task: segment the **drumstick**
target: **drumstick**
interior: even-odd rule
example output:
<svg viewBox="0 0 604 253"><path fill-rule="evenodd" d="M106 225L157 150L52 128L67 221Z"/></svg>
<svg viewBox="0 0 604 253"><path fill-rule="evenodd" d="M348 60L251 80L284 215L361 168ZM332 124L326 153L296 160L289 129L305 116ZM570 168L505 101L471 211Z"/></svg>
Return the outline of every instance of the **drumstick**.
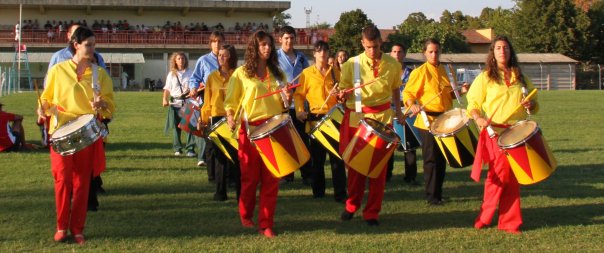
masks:
<svg viewBox="0 0 604 253"><path fill-rule="evenodd" d="M449 75L447 75L450 82L450 84L453 89L454 94L457 100L460 105L463 105L461 101L459 92L457 88L457 83L456 85L454 74L454 70L451 64L448 64L449 73L446 73Z"/></svg>
<svg viewBox="0 0 604 253"><path fill-rule="evenodd" d="M38 101L39 107L42 107L41 97L38 87L37 80L34 79L34 85L35 91L37 95L37 99Z"/></svg>
<svg viewBox="0 0 604 253"><path fill-rule="evenodd" d="M331 96L333 92L337 87L339 84L340 83L335 83L334 87L331 89L327 97L322 105L319 110L322 110L328 101Z"/></svg>
<svg viewBox="0 0 604 253"><path fill-rule="evenodd" d="M255 100L262 98L268 97L279 93L283 91L283 89L280 89L273 92L270 92L266 94L256 97ZM294 89L302 84L298 84L287 87L286 90Z"/></svg>
<svg viewBox="0 0 604 253"><path fill-rule="evenodd" d="M344 93L348 93L356 89L361 88L363 87L374 83L380 79L380 77L378 77L368 82L361 85L346 89L343 90Z"/></svg>
<svg viewBox="0 0 604 253"><path fill-rule="evenodd" d="M506 118L501 122L503 123L507 122L512 115L519 109L523 106L522 104L527 101L528 101L536 94L537 90L536 88L535 88L517 105L517 107L512 110Z"/></svg>
<svg viewBox="0 0 604 253"><path fill-rule="evenodd" d="M421 104L420 110L423 110L425 106L431 102L435 99L439 97L443 92L445 90L441 90L440 92L431 98L425 103L422 106ZM403 113L404 116L406 116L411 107L409 106Z"/></svg>

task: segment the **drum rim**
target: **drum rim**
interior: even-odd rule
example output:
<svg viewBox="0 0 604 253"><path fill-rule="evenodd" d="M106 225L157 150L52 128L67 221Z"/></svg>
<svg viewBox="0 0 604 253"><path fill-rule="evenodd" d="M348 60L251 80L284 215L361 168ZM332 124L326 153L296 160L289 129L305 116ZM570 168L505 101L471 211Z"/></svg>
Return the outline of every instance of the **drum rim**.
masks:
<svg viewBox="0 0 604 253"><path fill-rule="evenodd" d="M497 141L498 146L502 148L503 149L509 149L517 147L523 145L528 140L534 136L534 135L540 131L540 129L539 125L536 121L528 120L520 120L510 127L504 130L499 137ZM524 122L534 122L535 124L535 128L529 135L518 142L506 145L501 144L501 136L503 136L506 132L510 131L516 126L522 124L524 124Z"/></svg>
<svg viewBox="0 0 604 253"><path fill-rule="evenodd" d="M264 122L256 128L259 128L267 124L273 120L276 120L283 116L284 120L274 127L263 133L257 134L258 135L253 135L250 133L249 139L253 141L254 140L261 139L271 134L282 127L291 122L291 117L287 114L279 114L269 118Z"/></svg>
<svg viewBox="0 0 604 253"><path fill-rule="evenodd" d="M450 110L449 110L438 116L435 120L439 117L446 114L448 112L456 110L461 110L463 116L469 120L461 126L467 126L465 127L460 127L457 129L451 132L447 133L434 133L432 129L432 128L434 125L435 124L431 124L429 131L433 136L441 138L455 135L467 127L469 127L470 122L469 118L465 112L466 110L462 108L454 108Z"/></svg>
<svg viewBox="0 0 604 253"><path fill-rule="evenodd" d="M361 120L361 124L362 124L369 130L377 135L381 138L391 143L396 143L400 142L400 137L396 134L394 130L386 124L374 119L365 117ZM390 129L394 133L394 138L389 137L378 131L366 122L366 120L368 120L373 121L382 125L386 128Z"/></svg>
<svg viewBox="0 0 604 253"><path fill-rule="evenodd" d="M328 116L332 114L335 110L339 108L342 113L343 114L344 114L344 110L342 106L339 104L335 105L337 106L332 107L324 117L320 120L317 123L311 130L308 134L311 135L318 130L319 126L321 126L323 122L327 120Z"/></svg>
<svg viewBox="0 0 604 253"><path fill-rule="evenodd" d="M227 118L225 117L215 123L210 127L210 132L214 132L220 125L223 122L227 121Z"/></svg>
<svg viewBox="0 0 604 253"><path fill-rule="evenodd" d="M61 127L57 128L51 135L50 140L58 140L62 139L68 135L63 135L59 137L53 137L53 135L58 131L56 130L62 129L62 128L73 124L81 118L84 117L90 117L90 119L86 121L87 122L80 127L81 128L75 129L78 130L87 125L94 120L96 120L93 114L83 114L79 116L78 116L74 119L65 123L66 124L61 125Z"/></svg>

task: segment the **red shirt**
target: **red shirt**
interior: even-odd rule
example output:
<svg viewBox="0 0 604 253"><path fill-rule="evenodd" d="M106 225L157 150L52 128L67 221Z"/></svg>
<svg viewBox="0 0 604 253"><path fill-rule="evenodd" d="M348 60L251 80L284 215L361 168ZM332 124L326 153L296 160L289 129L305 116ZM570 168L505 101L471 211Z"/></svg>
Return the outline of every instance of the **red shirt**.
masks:
<svg viewBox="0 0 604 253"><path fill-rule="evenodd" d="M15 121L16 117L14 114L9 113L2 111L0 111L0 152L1 152L13 146L14 145L15 137L11 132L10 134L8 130L9 128L9 124L14 121Z"/></svg>

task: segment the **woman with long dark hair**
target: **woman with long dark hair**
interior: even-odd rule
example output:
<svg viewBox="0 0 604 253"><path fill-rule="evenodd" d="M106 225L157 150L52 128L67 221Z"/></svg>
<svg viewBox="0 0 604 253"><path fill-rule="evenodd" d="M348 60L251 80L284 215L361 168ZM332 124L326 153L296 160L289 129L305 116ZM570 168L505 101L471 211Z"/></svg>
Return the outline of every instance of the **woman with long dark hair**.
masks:
<svg viewBox="0 0 604 253"><path fill-rule="evenodd" d="M227 115L224 106L224 101L228 84L231 76L237 65L238 58L235 47L231 45L222 45L219 50L218 55L219 69L211 73L208 77L204 94L204 99L205 103L201 109L201 124L208 127L223 119ZM223 201L227 200L227 175L230 175L233 180L239 181L239 168L235 168L235 164L228 161L227 158L214 143L208 143L207 148L208 155L207 164L210 171L214 171L216 190L213 199L217 201ZM239 199L240 187L239 182L235 182L236 186L236 199Z"/></svg>
<svg viewBox="0 0 604 253"><path fill-rule="evenodd" d="M486 62L486 68L474 81L467 95L468 104L467 111L479 127L484 128L490 125L495 132L500 133L512 124L527 117L528 112L535 113L538 108L536 100L521 102L530 90L534 89L532 82L523 74L520 68L516 54L508 38L504 36L498 36L491 44ZM496 209L499 205L499 218L498 229L512 233L520 233L520 228L522 221L520 206L520 194L518 182L511 170L510 164L503 150L497 149L483 149L494 159L487 161L489 168L485 182L483 203L479 214L474 223L475 229L480 229L490 224ZM497 137L491 138L483 131L478 144L479 149L484 146L497 147ZM479 182L481 166L474 166L472 172L472 178ZM514 111L520 102L526 110ZM484 157L477 154L476 159L480 159ZM491 123L487 122L490 117Z"/></svg>
<svg viewBox="0 0 604 253"><path fill-rule="evenodd" d="M79 27L73 34L69 47L75 52L72 59L54 65L49 71L46 78L46 87L41 96L41 104L37 114L41 117L51 116L50 122L57 122L50 124L50 134L68 122L74 120L83 115L90 114L96 115L100 119L110 119L115 109L113 99L112 80L103 68L94 64L95 39L94 34L89 28ZM105 168L105 156L102 137L95 142L72 155L61 155L52 148L50 150L50 157L52 172L54 177L57 220L57 230L53 239L58 242L64 241L68 238L67 229L71 231L74 241L79 244L84 244L85 240L83 232L86 219L88 196L91 176L98 176Z"/></svg>
<svg viewBox="0 0 604 253"><path fill-rule="evenodd" d="M225 100L225 106L228 123L232 130L236 128L236 112L239 117L244 116L240 123L239 136L239 157L241 173L241 192L239 204L240 219L244 227L254 227L253 216L256 199L256 189L260 183L259 214L258 221L259 233L270 238L274 237L273 224L273 218L275 210L279 183L279 179L271 174L264 164L259 153L249 140L247 126L251 127L258 126L272 117L287 111L289 107L285 107L291 100L291 92L285 92L287 101L282 101L283 97L278 94L260 99L255 98L266 93L280 89L286 84L285 75L279 70L273 36L263 31L259 31L250 36L245 55L245 64L235 70L230 79ZM238 113L241 109L242 113Z"/></svg>

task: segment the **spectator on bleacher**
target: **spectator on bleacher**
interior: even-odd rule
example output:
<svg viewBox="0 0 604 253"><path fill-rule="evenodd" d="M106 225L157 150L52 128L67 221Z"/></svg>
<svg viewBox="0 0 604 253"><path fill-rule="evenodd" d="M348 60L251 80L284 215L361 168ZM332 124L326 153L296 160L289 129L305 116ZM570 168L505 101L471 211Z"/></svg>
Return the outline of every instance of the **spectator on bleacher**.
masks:
<svg viewBox="0 0 604 253"><path fill-rule="evenodd" d="M51 25L50 21L47 21L45 25L44 24L44 29L47 30L52 29L52 23Z"/></svg>
<svg viewBox="0 0 604 253"><path fill-rule="evenodd" d="M240 30L241 32L242 27L241 26L238 21L237 23L236 21L235 28L234 26L235 31L239 32Z"/></svg>
<svg viewBox="0 0 604 253"><path fill-rule="evenodd" d="M215 27L216 30L219 31L223 32L224 30L224 26L219 22Z"/></svg>
<svg viewBox="0 0 604 253"><path fill-rule="evenodd" d="M32 29L36 30L40 28L37 18L36 20L35 18Z"/></svg>
<svg viewBox="0 0 604 253"><path fill-rule="evenodd" d="M130 30L130 25L127 20L124 20L122 24L123 30Z"/></svg>
<svg viewBox="0 0 604 253"><path fill-rule="evenodd" d="M88 28L88 25L86 20L83 20L81 26Z"/></svg>
<svg viewBox="0 0 604 253"><path fill-rule="evenodd" d="M48 43L50 43L54 41L54 39L55 33L53 29L52 28L47 30L47 35Z"/></svg>
<svg viewBox="0 0 604 253"><path fill-rule="evenodd" d="M99 22L97 21L99 20L94 20L92 27L93 30L100 30L101 28L101 26Z"/></svg>
<svg viewBox="0 0 604 253"><path fill-rule="evenodd" d="M209 29L207 25L203 22L202 23L202 31L207 32L205 31L209 31Z"/></svg>

